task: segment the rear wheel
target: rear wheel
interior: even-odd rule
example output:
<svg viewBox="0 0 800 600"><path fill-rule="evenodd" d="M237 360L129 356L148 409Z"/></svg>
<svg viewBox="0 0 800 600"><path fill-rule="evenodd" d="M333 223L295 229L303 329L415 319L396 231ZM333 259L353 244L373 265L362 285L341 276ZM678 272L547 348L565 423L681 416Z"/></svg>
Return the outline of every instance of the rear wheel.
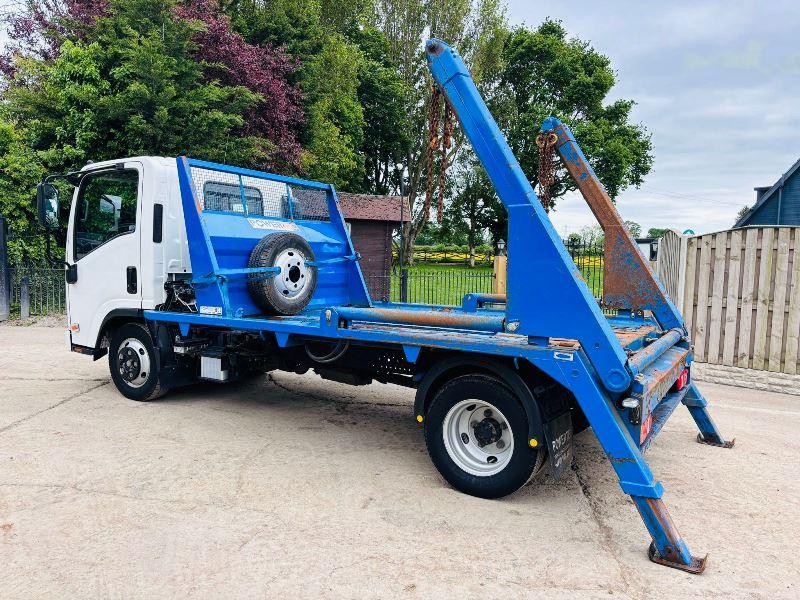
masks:
<svg viewBox="0 0 800 600"><path fill-rule="evenodd" d="M111 337L109 348L109 366L112 379L118 390L127 398L139 401L146 401L155 399L167 392L167 388L160 380L156 358L156 350L148 330L145 325L138 323L127 323L116 330Z"/></svg>
<svg viewBox="0 0 800 600"><path fill-rule="evenodd" d="M528 446L528 424L524 408L514 394L497 379L484 375L468 375L456 378L443 386L432 399L425 420L425 434L428 451L434 464L445 479L456 489L469 494L485 498L498 498L514 492L527 482L543 465L545 452Z"/></svg>

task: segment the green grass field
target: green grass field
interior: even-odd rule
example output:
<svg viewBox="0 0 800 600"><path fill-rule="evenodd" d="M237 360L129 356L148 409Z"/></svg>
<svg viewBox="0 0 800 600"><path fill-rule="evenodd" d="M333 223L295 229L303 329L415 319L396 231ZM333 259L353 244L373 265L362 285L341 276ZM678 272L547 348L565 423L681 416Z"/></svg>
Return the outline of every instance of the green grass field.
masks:
<svg viewBox="0 0 800 600"><path fill-rule="evenodd" d="M470 293L492 293L493 269L489 266L479 266L471 269L466 265L442 264L418 264L407 268L408 272L408 284L407 301L413 303L448 305L460 305L465 294ZM602 291L603 257L578 257L576 262L587 284L595 297L599 297ZM401 302L401 285L400 272L396 268L391 277L391 302Z"/></svg>
<svg viewBox="0 0 800 600"><path fill-rule="evenodd" d="M469 268L468 266L436 265L425 264L408 267L408 301L414 303L450 305L460 305L464 295L472 292L487 293L492 291L493 272L491 267L483 267ZM392 276L391 291L391 301L401 301L401 284L399 271L395 271Z"/></svg>

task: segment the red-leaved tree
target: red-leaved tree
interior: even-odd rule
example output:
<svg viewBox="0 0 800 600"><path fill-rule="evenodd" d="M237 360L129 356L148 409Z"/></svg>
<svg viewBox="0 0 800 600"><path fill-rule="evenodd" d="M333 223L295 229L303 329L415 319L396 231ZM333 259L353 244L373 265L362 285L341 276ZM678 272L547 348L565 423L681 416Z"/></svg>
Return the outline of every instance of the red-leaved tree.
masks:
<svg viewBox="0 0 800 600"><path fill-rule="evenodd" d="M270 165L299 171L300 145L296 137L305 117L300 105L301 95L299 88L290 84L287 78L299 65L280 48L248 44L239 34L232 31L229 18L221 13L216 0L195 0L179 5L175 13L181 18L202 21L206 27L195 36L197 59L208 63L207 76L226 85L243 86L262 97L262 101L245 115L246 124L242 134L263 136L276 145Z"/></svg>
<svg viewBox="0 0 800 600"><path fill-rule="evenodd" d="M288 81L289 77L298 67L297 61L289 56L281 47L251 45L232 30L229 18L223 14L216 0L188 0L175 4L174 18L201 22L204 27L194 35L196 61L204 63L206 77L226 85L246 87L263 99L244 115L245 124L239 134L267 139L272 146L264 149L266 158L264 164L254 166L267 169L299 171L301 149L298 138L304 119L299 88ZM0 56L0 72L7 80L14 76L14 57L29 56L48 61L57 57L61 43L67 39L83 39L91 36L91 30L97 20L114 8L112 0L31 0L23 12L7 17L9 42Z"/></svg>

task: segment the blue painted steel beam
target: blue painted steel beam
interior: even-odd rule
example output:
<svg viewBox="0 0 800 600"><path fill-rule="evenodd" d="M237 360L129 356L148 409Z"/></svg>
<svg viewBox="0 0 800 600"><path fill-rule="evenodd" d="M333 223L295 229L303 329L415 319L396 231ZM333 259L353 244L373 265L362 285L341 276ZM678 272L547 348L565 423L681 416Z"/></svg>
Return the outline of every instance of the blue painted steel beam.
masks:
<svg viewBox="0 0 800 600"><path fill-rule="evenodd" d="M382 308L370 308L336 307L336 311L340 319L347 321L358 321L372 323L381 323L422 326L480 331L497 332L503 331L504 325L504 317L498 316L460 312L449 310L420 310L412 311L400 309Z"/></svg>
<svg viewBox="0 0 800 600"><path fill-rule="evenodd" d="M595 379L585 360L574 360L569 362L558 362L564 379L568 380L570 388L592 427L618 477L622 490L632 498L652 538L652 546L657 554L650 558L665 565L699 573L704 565L697 566L701 561L693 557L673 522L665 505L661 499L663 492L663 485L656 480L637 444L628 433L612 401ZM575 357L580 359L581 353L576 353Z"/></svg>
<svg viewBox="0 0 800 600"><path fill-rule="evenodd" d="M726 441L722 436L719 430L710 415L707 409L707 401L693 382L689 384L688 392L683 399L683 404L687 407L699 430L698 441L705 444L727 448L733 447L735 440Z"/></svg>
<svg viewBox="0 0 800 600"><path fill-rule="evenodd" d="M641 452L645 452L664 426L674 410L681 402L689 389L688 386L681 390L667 394L656 406L652 412L653 419L650 431L647 437L640 447Z"/></svg>
<svg viewBox="0 0 800 600"><path fill-rule="evenodd" d="M551 223L533 189L480 95L461 57L442 40L432 39L425 45L431 74L442 90L509 215L507 322L518 333L533 339L559 337L579 340L606 388L615 392L627 390L631 380L626 367L627 357L578 269Z"/></svg>
<svg viewBox="0 0 800 600"><path fill-rule="evenodd" d="M628 365L634 378L657 360L661 355L675 345L682 339L684 332L679 329L674 329L665 333L658 339L631 356L628 360Z"/></svg>
<svg viewBox="0 0 800 600"><path fill-rule="evenodd" d="M211 170L262 179L267 175L269 180L287 184L300 186L325 191L329 191L333 189L333 185L314 181L295 178L269 173L269 174L254 170L241 168L228 165L190 158L187 165Z"/></svg>
<svg viewBox="0 0 800 600"><path fill-rule="evenodd" d="M208 233L203 221L201 204L194 191L192 184L190 162L186 157L177 157L177 168L184 220L193 275L193 283L201 284L208 283L208 277L216 275L220 268ZM198 305L205 306L221 307L223 316L232 316L227 292L224 281L215 277L211 285L203 285L200 290L196 290Z"/></svg>

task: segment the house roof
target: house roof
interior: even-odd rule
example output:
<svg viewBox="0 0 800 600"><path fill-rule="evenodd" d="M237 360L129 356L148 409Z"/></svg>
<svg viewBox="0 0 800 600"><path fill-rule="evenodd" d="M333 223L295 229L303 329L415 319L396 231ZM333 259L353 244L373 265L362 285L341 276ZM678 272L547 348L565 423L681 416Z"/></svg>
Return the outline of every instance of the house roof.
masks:
<svg viewBox="0 0 800 600"><path fill-rule="evenodd" d="M411 221L411 212L406 198L402 196L394 196L359 194L343 192L338 192L339 203L346 220L359 220L401 222L401 212L403 222Z"/></svg>
<svg viewBox="0 0 800 600"><path fill-rule="evenodd" d="M800 168L800 158L778 179L778 181L769 188L760 198L752 208L735 223L734 228L742 227L746 226L750 218L782 187L786 180ZM757 190L760 188L754 188Z"/></svg>

